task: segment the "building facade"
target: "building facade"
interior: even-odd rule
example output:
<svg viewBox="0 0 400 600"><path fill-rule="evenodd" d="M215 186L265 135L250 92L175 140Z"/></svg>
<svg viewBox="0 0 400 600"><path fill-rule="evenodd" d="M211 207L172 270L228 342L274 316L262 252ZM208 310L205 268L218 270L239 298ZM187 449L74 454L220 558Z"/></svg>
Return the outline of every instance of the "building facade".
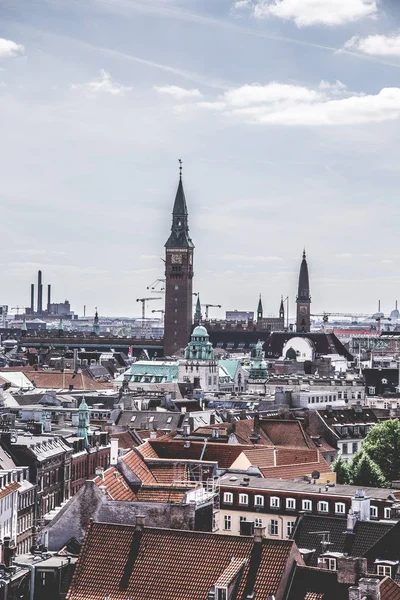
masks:
<svg viewBox="0 0 400 600"><path fill-rule="evenodd" d="M200 389L206 392L217 392L219 389L219 367L214 355L214 351L205 327L198 325L193 331L190 341L185 350L184 359L179 361L178 371L179 375L179 381L185 383L193 385L193 389Z"/></svg>

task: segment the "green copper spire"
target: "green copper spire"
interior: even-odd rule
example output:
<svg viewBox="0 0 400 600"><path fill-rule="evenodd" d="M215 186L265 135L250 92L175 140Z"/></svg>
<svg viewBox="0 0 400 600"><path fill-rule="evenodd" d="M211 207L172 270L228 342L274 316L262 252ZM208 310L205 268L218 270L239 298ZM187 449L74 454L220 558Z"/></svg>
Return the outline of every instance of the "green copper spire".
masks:
<svg viewBox="0 0 400 600"><path fill-rule="evenodd" d="M86 449L89 445L88 439L89 421L89 409L83 396L78 412L78 424L77 437L84 438L85 442L84 441Z"/></svg>
<svg viewBox="0 0 400 600"><path fill-rule="evenodd" d="M262 320L263 316L263 307L262 303L261 294L260 294L258 306L257 311L257 320Z"/></svg>
<svg viewBox="0 0 400 600"><path fill-rule="evenodd" d="M249 380L264 381L268 380L268 366L264 358L263 343L259 339L255 347L252 351L252 359L250 367L249 376Z"/></svg>
<svg viewBox="0 0 400 600"><path fill-rule="evenodd" d="M182 162L180 159L180 173L178 187L173 208L171 233L169 238L165 245L167 248L194 247L193 243L190 237L188 221L188 213L185 195L182 180Z"/></svg>
<svg viewBox="0 0 400 600"><path fill-rule="evenodd" d="M190 341L188 345L185 350L184 358L188 360L214 360L214 350L210 341L208 333L205 327L199 325L193 330Z"/></svg>
<svg viewBox="0 0 400 600"><path fill-rule="evenodd" d="M100 335L100 328L98 315L97 308L96 306L96 310L93 324L92 329L92 334L98 336Z"/></svg>
<svg viewBox="0 0 400 600"><path fill-rule="evenodd" d="M59 325L58 324L58 329L59 331L63 331L63 320L64 319L60 318Z"/></svg>
<svg viewBox="0 0 400 600"><path fill-rule="evenodd" d="M197 325L201 323L202 319L201 306L200 300L200 296L198 293L197 299L195 312L194 319L194 323L197 324Z"/></svg>

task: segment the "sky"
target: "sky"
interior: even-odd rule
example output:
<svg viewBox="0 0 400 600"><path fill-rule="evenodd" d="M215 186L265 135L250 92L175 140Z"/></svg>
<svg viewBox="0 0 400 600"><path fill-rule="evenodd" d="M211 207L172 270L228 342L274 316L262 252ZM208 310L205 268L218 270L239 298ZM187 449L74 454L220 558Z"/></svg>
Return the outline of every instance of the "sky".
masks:
<svg viewBox="0 0 400 600"><path fill-rule="evenodd" d="M190 217L190 231L196 248L194 288L203 303L222 304L222 310L210 309L210 317L222 316L226 310L255 310L261 292L266 315L277 315L281 296L288 297L292 317L302 252L306 248L310 273L312 311L375 313L379 298L387 314L400 296L400 199L400 6L393 0L21 0L0 0L0 126L1 304L29 306L30 286L42 268L44 285L52 284L54 302L69 299L75 312L93 314L95 305L103 315L140 315L139 297L151 296L147 287L163 275L164 244L169 235L172 208L178 180L178 158L183 160L183 180ZM148 310L162 308L163 299L148 303Z"/></svg>

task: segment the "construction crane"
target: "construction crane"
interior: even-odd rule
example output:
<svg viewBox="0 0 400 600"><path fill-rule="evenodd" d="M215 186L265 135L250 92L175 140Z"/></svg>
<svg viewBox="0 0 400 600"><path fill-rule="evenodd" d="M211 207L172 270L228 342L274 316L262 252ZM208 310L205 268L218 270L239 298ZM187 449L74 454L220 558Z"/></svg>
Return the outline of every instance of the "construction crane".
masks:
<svg viewBox="0 0 400 600"><path fill-rule="evenodd" d="M205 316L206 320L208 320L209 314L209 308L211 307L222 308L222 305L206 304L201 304L201 306L205 306L206 310L205 311Z"/></svg>
<svg viewBox="0 0 400 600"><path fill-rule="evenodd" d="M161 300L163 299L160 297L148 297L146 298L140 298L136 299L137 302L141 302L142 304L142 318L144 321L145 317L145 310L146 302L150 301Z"/></svg>
<svg viewBox="0 0 400 600"><path fill-rule="evenodd" d="M20 308L21 309L24 307L17 306L15 307L11 307L11 310L15 310L17 311L17 315L19 315Z"/></svg>
<svg viewBox="0 0 400 600"><path fill-rule="evenodd" d="M160 279L158 278L148 286L147 287L146 289L151 291L153 293L164 293L165 291L165 284L166 280L164 279Z"/></svg>
<svg viewBox="0 0 400 600"><path fill-rule="evenodd" d="M159 310L153 310L150 312L155 313L159 313L163 315L165 312L165 310L161 309Z"/></svg>

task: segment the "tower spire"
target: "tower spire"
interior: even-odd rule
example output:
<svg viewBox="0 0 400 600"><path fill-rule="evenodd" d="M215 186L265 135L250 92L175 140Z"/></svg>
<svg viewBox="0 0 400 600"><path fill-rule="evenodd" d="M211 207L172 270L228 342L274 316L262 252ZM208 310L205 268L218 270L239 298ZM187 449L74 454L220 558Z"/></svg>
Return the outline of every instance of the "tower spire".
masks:
<svg viewBox="0 0 400 600"><path fill-rule="evenodd" d="M263 309L261 293L260 293L258 306L257 311L257 321L261 321L263 318Z"/></svg>
<svg viewBox="0 0 400 600"><path fill-rule="evenodd" d="M201 305L200 298L200 294L197 295L196 310L195 308L194 322L197 326L198 325L200 324L202 320Z"/></svg>
<svg viewBox="0 0 400 600"><path fill-rule="evenodd" d="M298 288L298 294L296 299L297 307L297 321L296 326L297 332L309 332L311 325L311 316L310 312L311 304L311 300L309 280L309 275L305 249L304 249L300 268Z"/></svg>

